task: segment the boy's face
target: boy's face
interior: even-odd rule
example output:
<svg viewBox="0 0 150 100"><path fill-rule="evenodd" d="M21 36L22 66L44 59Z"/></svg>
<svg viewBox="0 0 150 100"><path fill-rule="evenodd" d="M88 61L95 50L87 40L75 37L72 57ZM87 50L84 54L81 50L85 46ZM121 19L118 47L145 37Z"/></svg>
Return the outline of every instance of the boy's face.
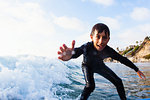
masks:
<svg viewBox="0 0 150 100"><path fill-rule="evenodd" d="M109 37L107 33L106 35L104 30L102 33L98 33L97 29L96 31L95 29L94 33L95 34L90 36L93 42L95 48L99 51L103 50L107 44L110 38Z"/></svg>

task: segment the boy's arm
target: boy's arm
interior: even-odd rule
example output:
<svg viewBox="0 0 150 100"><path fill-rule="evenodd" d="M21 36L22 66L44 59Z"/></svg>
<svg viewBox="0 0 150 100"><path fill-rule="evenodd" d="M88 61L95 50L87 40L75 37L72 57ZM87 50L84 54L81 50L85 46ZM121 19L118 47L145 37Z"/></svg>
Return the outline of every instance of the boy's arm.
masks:
<svg viewBox="0 0 150 100"><path fill-rule="evenodd" d="M80 46L82 47L74 48L72 57L70 58L78 58L82 53L83 55L83 51L84 45Z"/></svg>
<svg viewBox="0 0 150 100"><path fill-rule="evenodd" d="M115 50L109 47L109 54L111 58L116 60L125 65L133 69L137 72L139 70L130 60L116 52Z"/></svg>
<svg viewBox="0 0 150 100"><path fill-rule="evenodd" d="M133 69L137 72L137 74L140 78L144 77L144 79L146 79L145 75L139 70L140 69L136 67L135 64L133 64L130 60L125 57L124 57L118 53L113 49L109 47L109 49L110 57L116 60L129 67Z"/></svg>
<svg viewBox="0 0 150 100"><path fill-rule="evenodd" d="M71 58L76 58L80 56L80 55L85 53L87 49L91 44L91 42L88 42L86 43L81 46L77 48L74 48L74 52Z"/></svg>

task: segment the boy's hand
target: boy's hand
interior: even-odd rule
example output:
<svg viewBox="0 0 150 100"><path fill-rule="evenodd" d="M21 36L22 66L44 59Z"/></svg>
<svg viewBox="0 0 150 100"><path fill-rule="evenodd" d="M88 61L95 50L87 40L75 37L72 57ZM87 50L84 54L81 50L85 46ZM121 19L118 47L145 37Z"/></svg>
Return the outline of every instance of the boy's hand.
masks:
<svg viewBox="0 0 150 100"><path fill-rule="evenodd" d="M63 46L60 47L60 51L58 51L59 56L58 59L65 61L66 61L70 60L73 54L74 47L75 43L75 40L73 40L72 43L72 47L70 48L68 48L64 43Z"/></svg>
<svg viewBox="0 0 150 100"><path fill-rule="evenodd" d="M146 81L146 78L144 74L139 70L137 73L137 74L142 80L144 78Z"/></svg>

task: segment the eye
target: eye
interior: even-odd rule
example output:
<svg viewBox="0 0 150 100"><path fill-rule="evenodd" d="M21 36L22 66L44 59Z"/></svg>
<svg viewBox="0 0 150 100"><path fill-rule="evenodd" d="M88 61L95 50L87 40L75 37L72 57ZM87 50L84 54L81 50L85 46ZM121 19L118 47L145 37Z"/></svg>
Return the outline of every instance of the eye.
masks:
<svg viewBox="0 0 150 100"><path fill-rule="evenodd" d="M107 36L105 36L102 38L106 40L107 38Z"/></svg>
<svg viewBox="0 0 150 100"><path fill-rule="evenodd" d="M96 39L100 39L100 36L99 35L95 36L98 38Z"/></svg>

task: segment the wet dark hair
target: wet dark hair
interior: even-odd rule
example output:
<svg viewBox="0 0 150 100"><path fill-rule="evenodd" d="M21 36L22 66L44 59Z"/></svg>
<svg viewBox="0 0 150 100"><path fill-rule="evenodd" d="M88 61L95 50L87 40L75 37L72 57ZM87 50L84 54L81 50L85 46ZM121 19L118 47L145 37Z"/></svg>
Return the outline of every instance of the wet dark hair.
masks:
<svg viewBox="0 0 150 100"><path fill-rule="evenodd" d="M97 33L102 33L104 30L106 35L107 33L109 37L110 36L110 32L108 26L102 23L98 23L93 26L93 27L90 35L93 36L94 35L94 31L97 30L99 32Z"/></svg>

